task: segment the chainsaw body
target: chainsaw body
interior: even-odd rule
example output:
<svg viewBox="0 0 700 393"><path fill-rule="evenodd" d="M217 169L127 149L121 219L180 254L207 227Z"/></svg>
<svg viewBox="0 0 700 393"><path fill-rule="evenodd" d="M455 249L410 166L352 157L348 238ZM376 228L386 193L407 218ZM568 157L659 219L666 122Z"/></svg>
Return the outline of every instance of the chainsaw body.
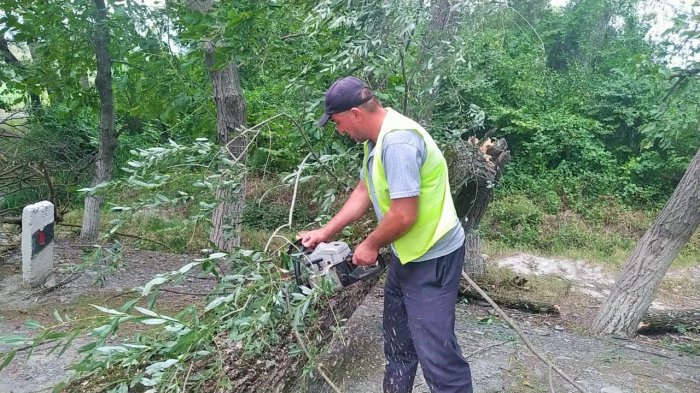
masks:
<svg viewBox="0 0 700 393"><path fill-rule="evenodd" d="M353 284L356 282L382 273L386 266L380 255L376 264L368 266L357 266L352 263L353 252L345 242L319 243L315 249L306 249L298 242L302 252L289 252L294 264L294 270L296 281L298 286L307 285L311 287L316 287L321 285L322 280L326 279L331 281L334 290L338 290Z"/></svg>

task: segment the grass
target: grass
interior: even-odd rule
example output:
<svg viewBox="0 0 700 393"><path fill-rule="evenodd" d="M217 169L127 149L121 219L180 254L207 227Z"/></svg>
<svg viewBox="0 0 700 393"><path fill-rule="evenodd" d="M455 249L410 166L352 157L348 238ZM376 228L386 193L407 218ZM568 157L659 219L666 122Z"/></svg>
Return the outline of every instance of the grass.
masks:
<svg viewBox="0 0 700 393"><path fill-rule="evenodd" d="M481 224L484 252L493 257L502 257L522 252L551 257L586 260L608 268L618 268L623 265L633 250L638 240L652 223L656 213L637 210L618 204L614 199L602 198L585 212L577 212L570 210L561 210L553 214L546 214L544 208L539 206L524 196L512 195L493 201ZM673 264L675 266L692 266L700 264L700 232L697 232L683 248Z"/></svg>

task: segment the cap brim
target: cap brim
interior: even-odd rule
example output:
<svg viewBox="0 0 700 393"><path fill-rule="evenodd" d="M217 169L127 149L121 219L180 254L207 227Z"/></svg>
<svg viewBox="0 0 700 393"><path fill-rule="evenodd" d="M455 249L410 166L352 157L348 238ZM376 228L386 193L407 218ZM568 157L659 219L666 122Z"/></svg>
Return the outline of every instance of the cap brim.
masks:
<svg viewBox="0 0 700 393"><path fill-rule="evenodd" d="M323 127L327 122L329 120L330 116L328 113L324 113L323 115L317 123L319 127Z"/></svg>

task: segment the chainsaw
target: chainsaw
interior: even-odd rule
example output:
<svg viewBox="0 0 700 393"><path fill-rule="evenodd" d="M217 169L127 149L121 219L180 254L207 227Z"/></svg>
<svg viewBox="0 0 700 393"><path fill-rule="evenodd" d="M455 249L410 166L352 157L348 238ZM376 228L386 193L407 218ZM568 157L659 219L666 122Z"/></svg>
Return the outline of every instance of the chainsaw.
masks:
<svg viewBox="0 0 700 393"><path fill-rule="evenodd" d="M357 266L352 263L353 252L346 242L319 243L314 249L306 248L301 244L301 240L297 240L294 244L289 247L288 253L294 266L294 275L298 286L319 287L324 279L330 280L332 287L336 291L360 281L382 273L387 266L380 254L376 263L368 266Z"/></svg>

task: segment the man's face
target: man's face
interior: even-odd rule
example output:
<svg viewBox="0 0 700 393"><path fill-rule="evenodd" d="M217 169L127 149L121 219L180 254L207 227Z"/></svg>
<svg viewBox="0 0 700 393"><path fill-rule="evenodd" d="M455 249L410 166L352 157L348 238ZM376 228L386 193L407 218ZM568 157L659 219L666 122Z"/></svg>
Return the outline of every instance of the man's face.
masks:
<svg viewBox="0 0 700 393"><path fill-rule="evenodd" d="M338 133L347 135L357 142L361 143L367 140L366 134L362 128L362 121L363 117L357 108L351 108L353 109L343 112L330 115L332 120L335 123Z"/></svg>

